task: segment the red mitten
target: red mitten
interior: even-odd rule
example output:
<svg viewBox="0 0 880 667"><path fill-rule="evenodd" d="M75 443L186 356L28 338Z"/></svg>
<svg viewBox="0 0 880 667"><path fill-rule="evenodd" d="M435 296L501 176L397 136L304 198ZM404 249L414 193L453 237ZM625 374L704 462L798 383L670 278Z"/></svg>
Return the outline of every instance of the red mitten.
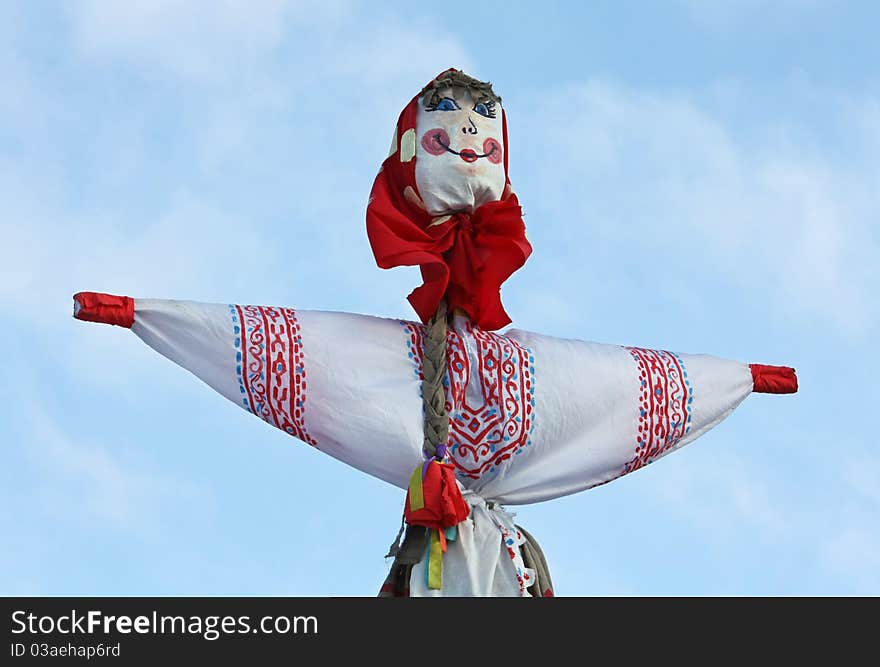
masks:
<svg viewBox="0 0 880 667"><path fill-rule="evenodd" d="M787 394L798 392L798 380L794 369L789 367L754 364L750 364L753 381L753 391L757 393Z"/></svg>
<svg viewBox="0 0 880 667"><path fill-rule="evenodd" d="M81 292L74 295L74 318L86 321L110 324L130 328L134 322L134 301L131 297L89 292Z"/></svg>

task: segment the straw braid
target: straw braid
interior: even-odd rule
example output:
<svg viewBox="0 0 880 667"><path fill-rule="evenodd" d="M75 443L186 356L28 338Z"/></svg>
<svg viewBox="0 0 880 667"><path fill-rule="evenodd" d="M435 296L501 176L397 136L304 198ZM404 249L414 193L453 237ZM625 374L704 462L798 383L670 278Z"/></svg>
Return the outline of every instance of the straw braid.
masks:
<svg viewBox="0 0 880 667"><path fill-rule="evenodd" d="M426 326L424 342L422 392L424 413L424 438L423 449L427 457L436 457L438 446L448 444L449 419L446 407L446 392L444 384L447 359L447 309L445 300L441 300L436 311Z"/></svg>
<svg viewBox="0 0 880 667"><path fill-rule="evenodd" d="M552 581L543 551L534 537L520 525L515 526L527 540L521 547L521 553L525 567L533 569L535 577L533 584L529 587L532 597L554 596L554 590Z"/></svg>

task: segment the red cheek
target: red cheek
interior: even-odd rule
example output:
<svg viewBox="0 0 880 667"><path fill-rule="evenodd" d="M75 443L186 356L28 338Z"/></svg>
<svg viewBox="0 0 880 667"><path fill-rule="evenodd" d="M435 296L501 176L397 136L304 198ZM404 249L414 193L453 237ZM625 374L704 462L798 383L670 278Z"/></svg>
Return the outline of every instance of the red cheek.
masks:
<svg viewBox="0 0 880 667"><path fill-rule="evenodd" d="M500 142L495 139L490 137L491 138L486 139L483 145L483 152L486 156L486 159L495 164L501 163L503 159L503 150Z"/></svg>
<svg viewBox="0 0 880 667"><path fill-rule="evenodd" d="M446 146L450 146L450 140L447 132L441 128L436 128L426 131L421 139L421 144L425 151L433 155L440 155L446 152Z"/></svg>

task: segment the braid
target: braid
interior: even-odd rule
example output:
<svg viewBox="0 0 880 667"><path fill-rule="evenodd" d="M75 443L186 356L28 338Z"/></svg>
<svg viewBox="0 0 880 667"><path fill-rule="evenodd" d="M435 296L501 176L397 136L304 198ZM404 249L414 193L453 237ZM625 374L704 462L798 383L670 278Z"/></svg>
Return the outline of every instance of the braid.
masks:
<svg viewBox="0 0 880 667"><path fill-rule="evenodd" d="M422 393L424 413L424 440L423 449L426 455L432 457L436 456L438 446L448 444L449 420L446 408L446 395L444 383L447 357L446 337L447 331L447 310L445 300L441 300L435 313L426 325L424 343Z"/></svg>

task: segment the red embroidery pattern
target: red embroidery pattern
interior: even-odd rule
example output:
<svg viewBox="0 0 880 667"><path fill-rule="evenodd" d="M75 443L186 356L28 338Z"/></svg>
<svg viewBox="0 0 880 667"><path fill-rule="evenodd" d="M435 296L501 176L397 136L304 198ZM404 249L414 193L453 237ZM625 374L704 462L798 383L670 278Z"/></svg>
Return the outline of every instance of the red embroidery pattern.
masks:
<svg viewBox="0 0 880 667"><path fill-rule="evenodd" d="M317 443L307 432L304 425L307 379L303 362L302 341L299 324L293 309L256 306L235 306L231 309L236 336L237 368L244 407L270 424L312 445Z"/></svg>
<svg viewBox="0 0 880 667"><path fill-rule="evenodd" d="M690 413L693 394L683 362L676 354L664 351L626 347L638 365L640 385L640 414L636 447L634 457L624 465L622 474L629 473L650 463L669 451L689 432L691 417Z"/></svg>
<svg viewBox="0 0 880 667"><path fill-rule="evenodd" d="M503 336L469 326L464 336L451 329L447 334L447 410L450 416L450 457L459 475L477 479L520 452L531 443L530 434L534 426L534 359L530 350ZM416 375L422 380L422 340L424 328L416 323L402 322L408 336L409 357L414 361ZM476 367L471 366L476 359Z"/></svg>

